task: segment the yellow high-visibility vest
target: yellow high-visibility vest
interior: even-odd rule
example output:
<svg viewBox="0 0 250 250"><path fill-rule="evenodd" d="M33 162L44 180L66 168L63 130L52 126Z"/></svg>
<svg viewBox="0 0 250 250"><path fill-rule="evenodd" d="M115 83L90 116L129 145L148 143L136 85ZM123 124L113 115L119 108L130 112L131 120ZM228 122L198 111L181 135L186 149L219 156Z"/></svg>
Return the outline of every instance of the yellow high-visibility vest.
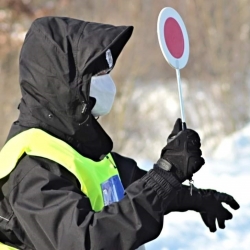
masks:
<svg viewBox="0 0 250 250"><path fill-rule="evenodd" d="M12 138L5 144L0 153L0 179L8 175L15 167L21 156L25 153L28 155L41 157L49 159L61 165L71 172L80 182L81 190L90 200L93 211L100 211L105 205L109 204L105 198L105 192L106 194L105 185L112 186L117 202L121 197L121 193L123 190L118 171L110 153L103 160L96 162L84 157L62 140L58 139L39 129L32 128L19 134ZM0 250L13 250L15 248L4 245L0 243ZM114 188L114 184L117 184L118 189ZM120 193L118 196L117 192Z"/></svg>

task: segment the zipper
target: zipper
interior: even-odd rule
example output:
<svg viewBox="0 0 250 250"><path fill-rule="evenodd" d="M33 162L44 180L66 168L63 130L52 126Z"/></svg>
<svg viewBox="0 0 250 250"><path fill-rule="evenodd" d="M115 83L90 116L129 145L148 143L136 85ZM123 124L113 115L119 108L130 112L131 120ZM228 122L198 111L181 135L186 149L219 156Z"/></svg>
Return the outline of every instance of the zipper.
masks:
<svg viewBox="0 0 250 250"><path fill-rule="evenodd" d="M115 164L110 160L109 156L106 155L105 157L106 157L115 169L117 168Z"/></svg>

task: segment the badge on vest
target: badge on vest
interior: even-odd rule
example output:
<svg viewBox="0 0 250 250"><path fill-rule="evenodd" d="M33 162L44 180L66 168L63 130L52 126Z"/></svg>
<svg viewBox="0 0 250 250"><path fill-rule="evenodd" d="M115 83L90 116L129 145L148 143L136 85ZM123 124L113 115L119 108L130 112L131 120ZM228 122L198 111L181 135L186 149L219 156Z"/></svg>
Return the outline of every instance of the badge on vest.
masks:
<svg viewBox="0 0 250 250"><path fill-rule="evenodd" d="M118 175L116 175L110 178L106 181L102 183L101 184L102 192L103 196L104 206L108 205L114 202L116 202L120 200L124 197L124 189L122 184Z"/></svg>

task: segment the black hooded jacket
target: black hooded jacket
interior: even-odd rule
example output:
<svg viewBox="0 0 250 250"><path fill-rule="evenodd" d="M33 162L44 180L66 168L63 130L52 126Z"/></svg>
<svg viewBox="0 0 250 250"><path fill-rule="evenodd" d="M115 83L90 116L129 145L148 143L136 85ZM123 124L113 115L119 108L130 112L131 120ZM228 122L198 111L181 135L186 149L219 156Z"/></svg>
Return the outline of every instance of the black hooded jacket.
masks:
<svg viewBox="0 0 250 250"><path fill-rule="evenodd" d="M131 159L123 157L116 153L112 153L126 192L125 197L120 201L107 206L101 211L96 213L92 210L89 199L80 189L78 181L71 173L57 163L41 157L23 155L13 171L7 176L0 180L0 242L20 249L53 250L90 250L123 250L134 249L158 236L162 228L164 214L169 203L176 194L181 184L169 173L162 173L152 170L147 173L137 167L136 162ZM112 141L95 119L91 114L91 109L94 105L93 101L89 96L90 80L92 76L109 67L105 55L107 49L111 51L114 65L121 51L131 35L133 28L124 26L116 26L89 22L69 18L53 17L44 17L34 21L26 36L20 55L20 81L22 97L19 107L20 115L18 119L12 126L7 140L30 128L39 128L56 137L66 142L81 154L97 162L112 150Z"/></svg>

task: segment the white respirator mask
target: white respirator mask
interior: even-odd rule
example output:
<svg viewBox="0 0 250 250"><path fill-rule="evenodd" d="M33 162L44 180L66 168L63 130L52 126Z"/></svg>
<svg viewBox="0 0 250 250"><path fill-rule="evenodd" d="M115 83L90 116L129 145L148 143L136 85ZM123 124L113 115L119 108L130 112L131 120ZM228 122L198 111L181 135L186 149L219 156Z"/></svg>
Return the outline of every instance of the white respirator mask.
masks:
<svg viewBox="0 0 250 250"><path fill-rule="evenodd" d="M115 84L113 80L109 74L106 74L98 76L94 76L91 78L90 89L90 97L96 98L96 102L91 112L93 116L97 117L102 116L103 116L109 113L112 107L114 100L116 92L116 88Z"/></svg>

